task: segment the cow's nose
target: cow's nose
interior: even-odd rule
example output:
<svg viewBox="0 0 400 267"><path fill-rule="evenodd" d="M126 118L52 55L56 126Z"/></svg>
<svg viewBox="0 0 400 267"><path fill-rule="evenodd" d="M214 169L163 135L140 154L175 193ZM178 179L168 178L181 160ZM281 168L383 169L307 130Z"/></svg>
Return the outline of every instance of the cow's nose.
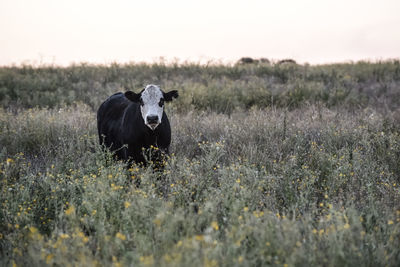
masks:
<svg viewBox="0 0 400 267"><path fill-rule="evenodd" d="M147 123L150 124L157 124L158 122L158 116L154 115L151 115L147 116Z"/></svg>

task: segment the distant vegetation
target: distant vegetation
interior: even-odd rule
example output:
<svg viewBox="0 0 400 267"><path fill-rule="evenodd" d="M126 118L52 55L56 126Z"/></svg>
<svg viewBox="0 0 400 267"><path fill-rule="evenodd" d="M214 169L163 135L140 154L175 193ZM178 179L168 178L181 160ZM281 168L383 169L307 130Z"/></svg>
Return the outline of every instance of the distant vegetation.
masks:
<svg viewBox="0 0 400 267"><path fill-rule="evenodd" d="M78 65L65 68L24 66L0 68L0 255L0 266L80 265L85 266L340 266L398 266L400 256L400 61L393 60L375 63L363 62L315 66L287 63L261 62L229 66L185 64ZM128 166L123 162L117 162L98 146L95 113L100 103L113 93L128 90L140 91L146 83L160 84L166 90L178 89L181 96L167 107L173 133L170 159L162 172L154 172L152 167Z"/></svg>
<svg viewBox="0 0 400 267"><path fill-rule="evenodd" d="M145 84L154 83L169 89L177 89L183 92L177 107L180 111L195 110L215 111L224 113L239 109L274 107L283 107L291 109L307 104L314 103L329 107L363 108L369 106L378 106L392 110L400 105L399 83L400 77L400 61L395 60L375 63L361 62L350 64L340 64L316 66L278 63L238 64L233 66L215 65L177 64L167 65L162 63L150 65L143 64L123 65L114 64L109 66L87 65L78 65L65 68L24 66L18 67L0 68L0 102L4 106L35 107L58 107L78 102L86 104L96 109L105 96L117 91L132 90L140 90Z"/></svg>

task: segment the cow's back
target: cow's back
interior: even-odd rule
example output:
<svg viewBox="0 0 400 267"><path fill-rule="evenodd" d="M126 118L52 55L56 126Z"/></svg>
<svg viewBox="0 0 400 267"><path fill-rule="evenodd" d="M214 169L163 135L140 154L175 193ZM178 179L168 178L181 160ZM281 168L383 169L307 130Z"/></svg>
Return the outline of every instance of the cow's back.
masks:
<svg viewBox="0 0 400 267"><path fill-rule="evenodd" d="M104 145L112 150L120 148L122 144L119 137L121 124L125 110L131 103L124 95L123 93L116 93L103 102L99 108L97 113L98 131L100 140L100 144L104 144Z"/></svg>

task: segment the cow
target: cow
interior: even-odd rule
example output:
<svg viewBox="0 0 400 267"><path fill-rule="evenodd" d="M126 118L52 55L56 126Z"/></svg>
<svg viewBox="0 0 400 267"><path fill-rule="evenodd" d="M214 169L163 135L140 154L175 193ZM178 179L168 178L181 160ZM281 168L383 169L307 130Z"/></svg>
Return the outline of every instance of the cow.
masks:
<svg viewBox="0 0 400 267"><path fill-rule="evenodd" d="M278 62L277 64L279 65L286 64L293 64L297 65L297 62L295 60L291 59L284 59L279 61Z"/></svg>
<svg viewBox="0 0 400 267"><path fill-rule="evenodd" d="M243 57L239 59L238 64L257 64L258 62L258 60L256 59L254 59L250 57Z"/></svg>
<svg viewBox="0 0 400 267"><path fill-rule="evenodd" d="M144 164L149 160L157 161L160 154L168 154L171 141L171 129L169 121L164 109L164 103L169 102L178 97L178 91L174 90L166 93L161 90L159 86L150 84L145 87L140 93L136 93L129 91L123 93L119 92L111 96L100 105L97 114L97 121L99 140L101 145L111 150L117 159L123 160L131 163ZM146 158L145 153L150 147L157 151L155 158Z"/></svg>

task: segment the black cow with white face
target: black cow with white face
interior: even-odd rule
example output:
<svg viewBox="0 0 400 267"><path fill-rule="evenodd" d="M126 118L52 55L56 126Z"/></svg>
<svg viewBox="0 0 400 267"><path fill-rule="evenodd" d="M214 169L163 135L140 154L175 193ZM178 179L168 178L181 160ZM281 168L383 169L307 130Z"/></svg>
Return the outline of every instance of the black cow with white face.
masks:
<svg viewBox="0 0 400 267"><path fill-rule="evenodd" d="M129 91L122 93L116 93L103 102L97 113L98 130L100 143L114 152L117 158L138 163L145 163L144 151L152 146L161 151L168 154L171 140L171 130L168 118L164 110L164 103L178 97L178 92L175 90L165 93L156 85L147 85L139 94Z"/></svg>

